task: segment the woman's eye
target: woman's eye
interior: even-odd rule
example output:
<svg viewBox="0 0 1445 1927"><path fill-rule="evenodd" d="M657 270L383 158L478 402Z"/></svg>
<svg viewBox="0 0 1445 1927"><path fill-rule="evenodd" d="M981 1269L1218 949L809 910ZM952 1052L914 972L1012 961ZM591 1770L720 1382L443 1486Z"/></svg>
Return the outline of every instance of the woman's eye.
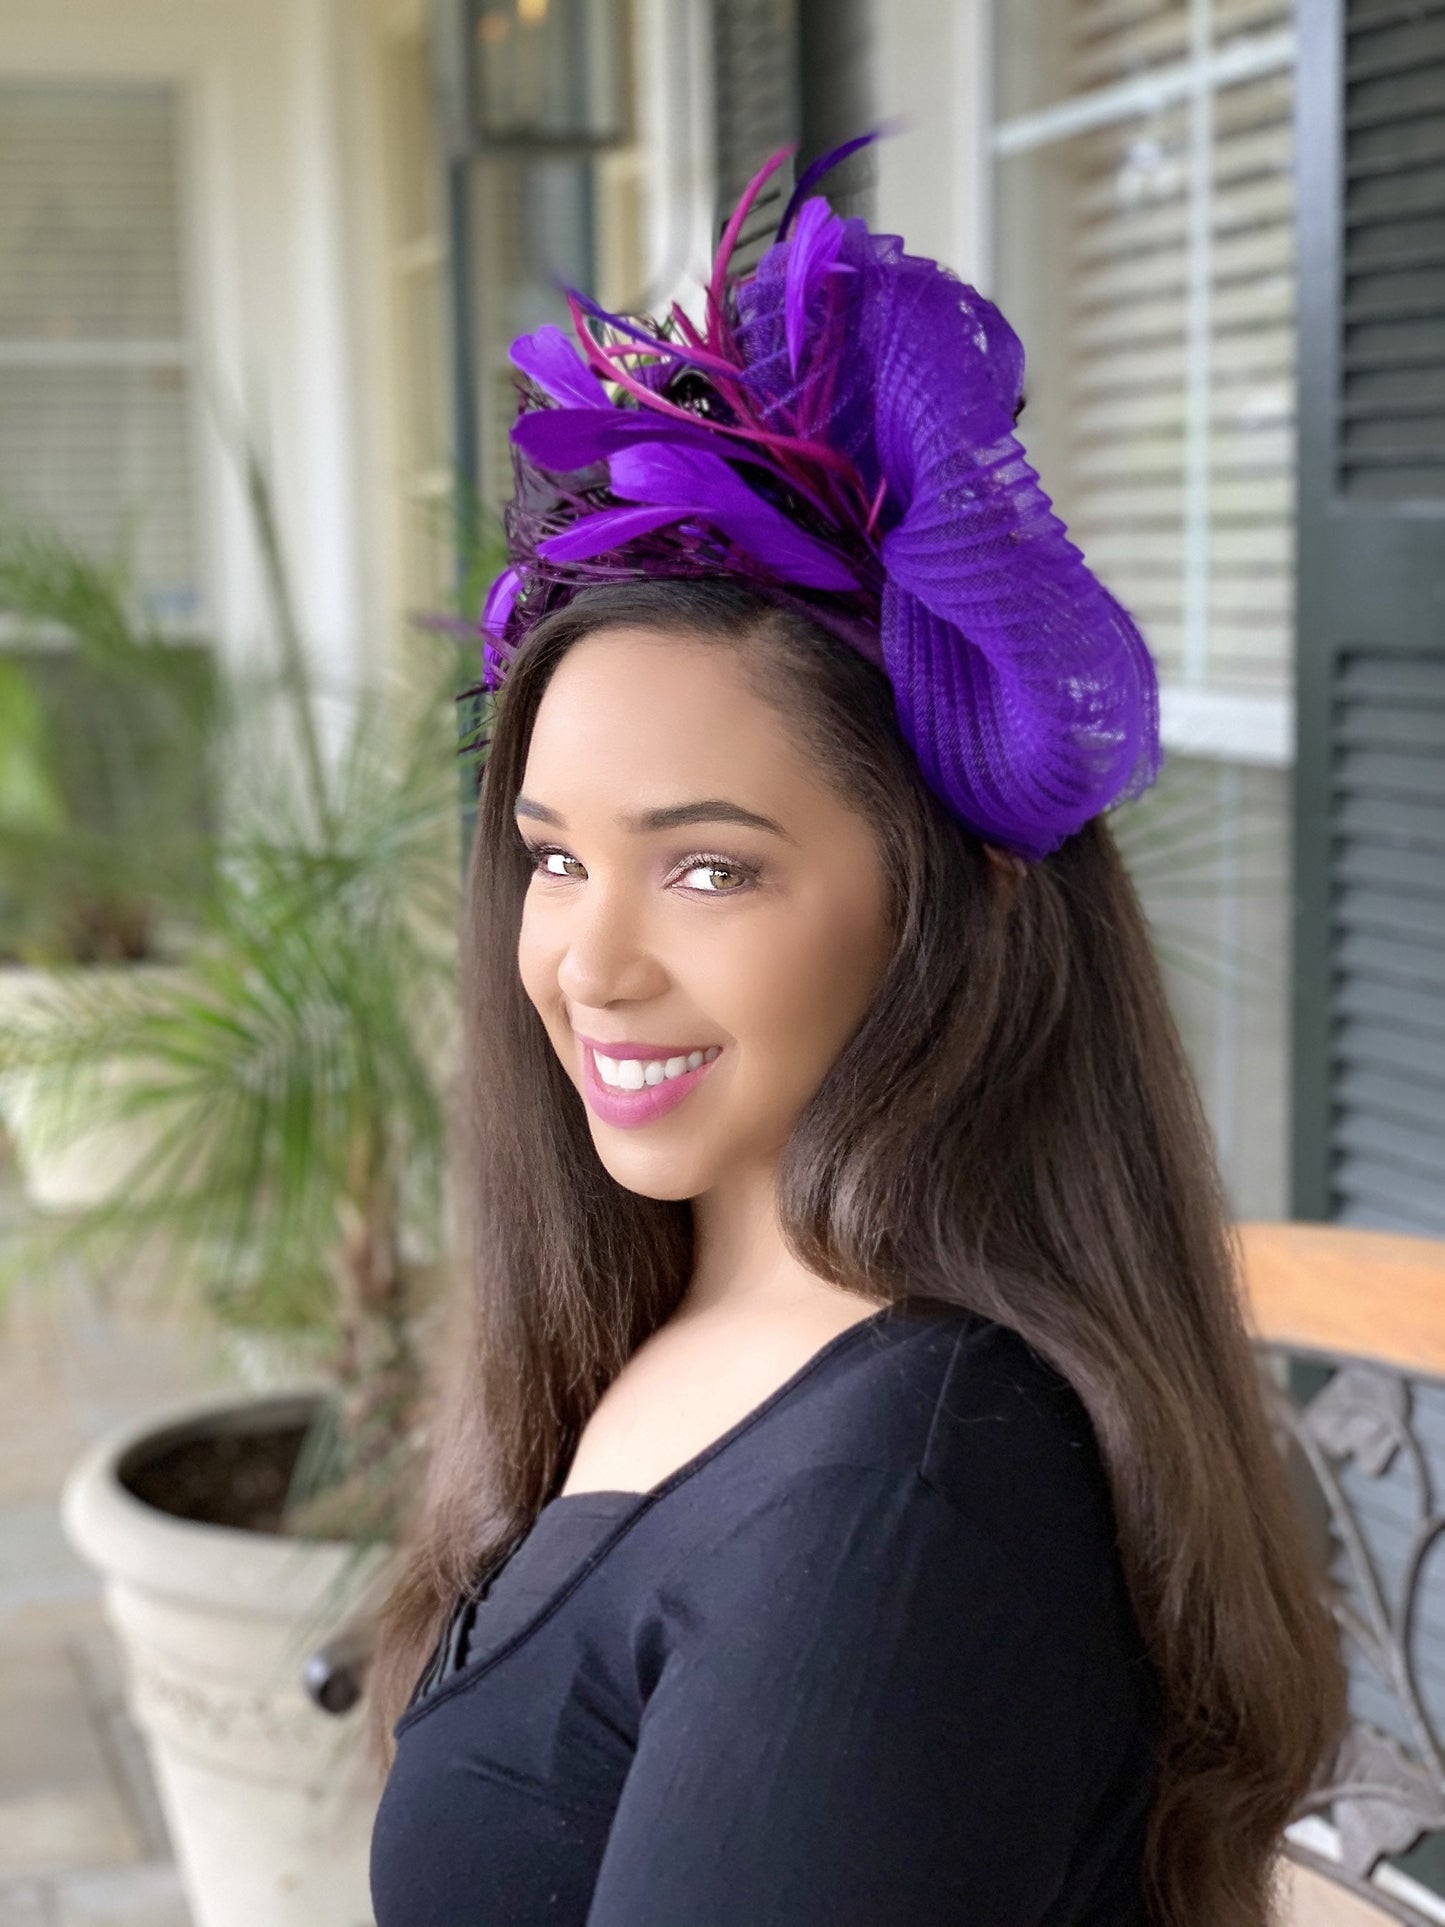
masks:
<svg viewBox="0 0 1445 1927"><path fill-rule="evenodd" d="M757 873L749 866L718 855L696 854L686 860L678 874L678 880L698 894L735 894L747 889L756 879ZM523 844L533 875L561 881L577 880L579 871L585 877L585 870L579 859L559 847ZM711 880L699 884L689 883L688 879L702 875Z"/></svg>
<svg viewBox="0 0 1445 1927"><path fill-rule="evenodd" d="M720 885L716 881L703 885L703 893L722 894L732 894L747 886L752 879L752 874L741 866L720 858L694 858L683 872L683 878L703 873L715 879L720 876L733 879Z"/></svg>
<svg viewBox="0 0 1445 1927"><path fill-rule="evenodd" d="M565 871L548 867L550 858L558 858L564 863L577 863L577 859L570 857L568 853L562 850L553 848L540 848L527 846L533 869L536 873L552 877L565 878L567 874Z"/></svg>

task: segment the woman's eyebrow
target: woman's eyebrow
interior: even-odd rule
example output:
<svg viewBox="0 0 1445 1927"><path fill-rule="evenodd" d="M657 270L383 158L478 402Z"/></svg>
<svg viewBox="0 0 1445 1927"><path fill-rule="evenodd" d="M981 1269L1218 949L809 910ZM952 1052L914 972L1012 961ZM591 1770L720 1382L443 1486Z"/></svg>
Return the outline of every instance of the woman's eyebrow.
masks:
<svg viewBox="0 0 1445 1927"><path fill-rule="evenodd" d="M663 830L700 822L726 822L766 830L791 842L795 840L777 821L729 800L714 798L659 807L632 814L624 813L617 819L621 827L638 832ZM568 827L561 815L535 800L519 795L513 807L517 815L530 817L562 829Z"/></svg>

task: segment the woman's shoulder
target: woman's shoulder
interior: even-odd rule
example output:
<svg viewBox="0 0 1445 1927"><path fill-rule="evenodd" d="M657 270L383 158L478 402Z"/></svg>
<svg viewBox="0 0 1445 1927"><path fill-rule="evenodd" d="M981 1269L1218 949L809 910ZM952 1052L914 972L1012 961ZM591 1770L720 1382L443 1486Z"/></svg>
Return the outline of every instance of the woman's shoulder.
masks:
<svg viewBox="0 0 1445 1927"><path fill-rule="evenodd" d="M1074 1498L1080 1484L1097 1487L1102 1473L1096 1436L1084 1404L1067 1376L1042 1357L1018 1331L959 1304L917 1298L901 1301L883 1321L869 1321L849 1362L855 1369L838 1374L838 1417L870 1431L882 1453L901 1468L915 1469L926 1483L973 1512L990 1503L1012 1503L1031 1490Z"/></svg>
<svg viewBox="0 0 1445 1927"><path fill-rule="evenodd" d="M1012 1328L960 1306L912 1300L896 1343L861 1350L851 1398L845 1385L830 1442L837 1460L848 1459L859 1476L894 1480L901 1496L912 1487L946 1502L959 1527L1010 1566L1029 1595L1045 1604L1050 1616L1113 1639L1130 1618L1118 1548L1118 1530L1109 1477L1090 1414L1070 1380ZM931 1508L922 1502L913 1509L919 1521Z"/></svg>
<svg viewBox="0 0 1445 1927"><path fill-rule="evenodd" d="M933 1625L951 1650L997 1653L1005 1636L1030 1655L1047 1647L1089 1692L1130 1704L1128 1673L1140 1650L1118 1553L1108 1484L1086 1412L1071 1386L1017 1332L958 1305L912 1299L882 1317L861 1321L716 1452L691 1467L633 1519L616 1576L630 1596L631 1579L686 1637L723 1642L784 1640L789 1613L883 1651Z"/></svg>
<svg viewBox="0 0 1445 1927"><path fill-rule="evenodd" d="M948 1321L952 1338L937 1378L934 1417L918 1468L925 1481L977 1517L983 1507L1014 1507L1024 1497L1076 1507L1108 1488L1097 1436L1083 1400L1065 1372L1043 1357L1015 1328L967 1311Z"/></svg>
<svg viewBox="0 0 1445 1927"><path fill-rule="evenodd" d="M824 1571L835 1547L866 1545L897 1563L924 1556L923 1544L939 1533L989 1550L991 1560L1049 1607L1109 1619L1120 1608L1116 1540L1108 1483L1087 1413L1071 1385L1014 1330L955 1303L911 1297L853 1324L825 1344L787 1383L655 1488L630 1534L633 1556L655 1572L719 1575L720 1566L766 1574L771 1558Z"/></svg>

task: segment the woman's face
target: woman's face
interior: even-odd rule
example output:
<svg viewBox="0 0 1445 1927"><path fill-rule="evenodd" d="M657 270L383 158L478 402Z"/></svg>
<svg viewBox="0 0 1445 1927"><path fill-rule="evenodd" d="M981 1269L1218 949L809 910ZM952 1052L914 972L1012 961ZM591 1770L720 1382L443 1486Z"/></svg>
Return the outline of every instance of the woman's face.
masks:
<svg viewBox="0 0 1445 1927"><path fill-rule="evenodd" d="M695 1198L742 1171L775 1164L803 1108L871 1005L891 953L885 881L872 828L830 789L778 713L749 690L732 647L625 627L588 635L563 656L540 702L517 806L517 827L535 854L518 943L521 980L584 1104L600 1160L625 1188L659 1199ZM593 1048L619 1068L597 1066Z"/></svg>

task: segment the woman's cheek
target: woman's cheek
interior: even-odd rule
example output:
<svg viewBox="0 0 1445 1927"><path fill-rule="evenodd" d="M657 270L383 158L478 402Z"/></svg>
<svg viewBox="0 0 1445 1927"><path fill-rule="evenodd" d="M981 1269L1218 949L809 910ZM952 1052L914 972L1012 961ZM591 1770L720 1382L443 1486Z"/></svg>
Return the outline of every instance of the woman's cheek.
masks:
<svg viewBox="0 0 1445 1927"><path fill-rule="evenodd" d="M525 994L548 1022L555 1021L558 994L556 945L548 942L544 931L537 928L537 920L524 911L517 951L519 975Z"/></svg>

